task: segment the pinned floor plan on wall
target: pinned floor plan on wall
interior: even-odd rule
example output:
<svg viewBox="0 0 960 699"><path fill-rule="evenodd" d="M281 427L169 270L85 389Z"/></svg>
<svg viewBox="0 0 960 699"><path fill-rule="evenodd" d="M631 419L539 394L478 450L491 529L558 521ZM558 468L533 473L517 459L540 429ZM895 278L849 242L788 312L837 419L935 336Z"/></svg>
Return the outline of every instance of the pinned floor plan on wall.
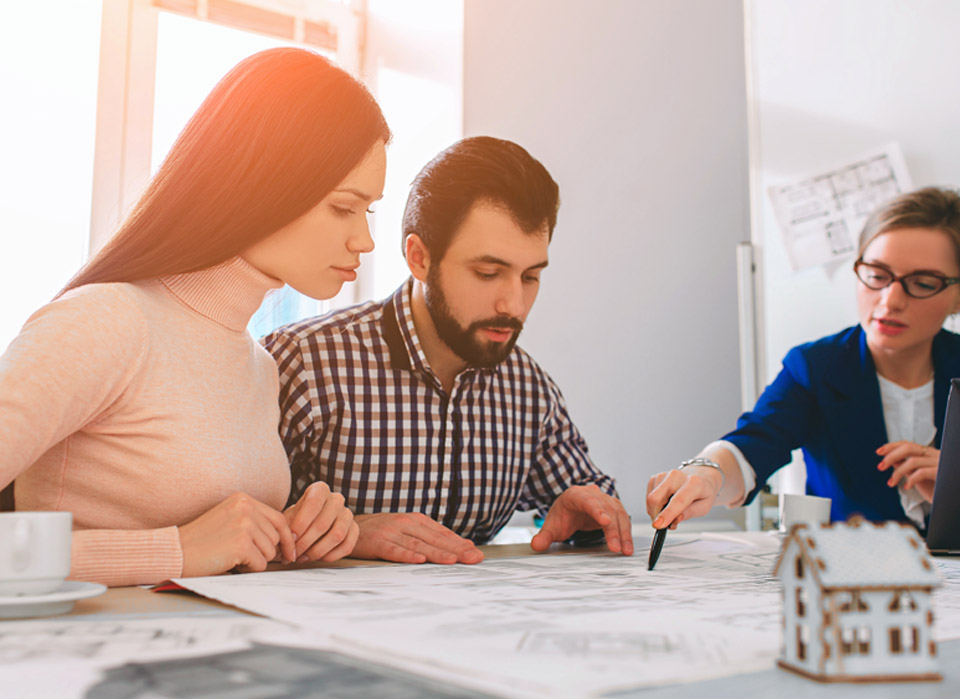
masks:
<svg viewBox="0 0 960 699"><path fill-rule="evenodd" d="M870 213L878 206L893 197L913 188L899 144L893 142L841 165L798 176L790 181L769 187L768 191L793 269L797 270L852 256L856 251L859 234Z"/></svg>

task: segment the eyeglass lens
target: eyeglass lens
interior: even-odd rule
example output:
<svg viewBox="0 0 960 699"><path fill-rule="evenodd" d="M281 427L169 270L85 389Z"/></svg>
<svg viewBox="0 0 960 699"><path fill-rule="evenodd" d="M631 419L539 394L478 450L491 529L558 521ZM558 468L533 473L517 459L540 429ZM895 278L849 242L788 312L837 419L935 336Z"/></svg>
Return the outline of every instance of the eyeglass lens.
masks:
<svg viewBox="0 0 960 699"><path fill-rule="evenodd" d="M936 294L945 287L944 281L939 277L931 274L919 273L912 273L900 278L905 290L908 295L920 298L928 297ZM857 275L864 284L873 290L880 290L890 285L895 279L894 275L886 269L866 263L861 263L856 270Z"/></svg>

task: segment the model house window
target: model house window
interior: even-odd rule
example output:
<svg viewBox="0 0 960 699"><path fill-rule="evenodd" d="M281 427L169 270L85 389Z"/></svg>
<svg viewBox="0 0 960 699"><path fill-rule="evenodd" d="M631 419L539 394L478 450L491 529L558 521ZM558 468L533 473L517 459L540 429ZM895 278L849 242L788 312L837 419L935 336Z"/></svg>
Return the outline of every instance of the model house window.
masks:
<svg viewBox="0 0 960 699"><path fill-rule="evenodd" d="M894 591L888 608L890 612L913 611L917 611L917 606L911 595L906 591Z"/></svg>
<svg viewBox="0 0 960 699"><path fill-rule="evenodd" d="M796 587L796 600L797 616L802 617L805 615L807 603L806 602L807 595L805 589L801 587Z"/></svg>
<svg viewBox="0 0 960 699"><path fill-rule="evenodd" d="M849 612L854 611L861 612L865 612L869 610L869 604L863 599L859 590L853 590L846 592L839 592L836 597L837 601L837 609L841 612Z"/></svg>
<svg viewBox="0 0 960 699"><path fill-rule="evenodd" d="M797 656L799 660L804 661L807 657L807 647L809 643L809 628L805 625L798 624L796 628Z"/></svg>
<svg viewBox="0 0 960 699"><path fill-rule="evenodd" d="M871 642L871 628L862 625L845 627L841 628L841 642L840 646L841 654L845 655L862 654L869 654Z"/></svg>
<svg viewBox="0 0 960 699"><path fill-rule="evenodd" d="M855 639L855 630L850 627L843 627L841 630L841 654L848 655L852 653L854 649Z"/></svg>
<svg viewBox="0 0 960 699"><path fill-rule="evenodd" d="M903 651L902 646L901 631L900 627L891 627L889 630L889 646L891 654L899 654Z"/></svg>
<svg viewBox="0 0 960 699"><path fill-rule="evenodd" d="M804 576L804 567L802 557L798 555L795 560L796 577L801 580Z"/></svg>

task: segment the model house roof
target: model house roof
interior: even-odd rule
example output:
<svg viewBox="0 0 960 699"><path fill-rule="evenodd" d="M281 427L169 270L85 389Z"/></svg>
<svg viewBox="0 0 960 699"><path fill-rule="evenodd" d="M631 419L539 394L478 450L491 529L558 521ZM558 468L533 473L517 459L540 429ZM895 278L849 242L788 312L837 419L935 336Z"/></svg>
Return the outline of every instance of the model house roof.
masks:
<svg viewBox="0 0 960 699"><path fill-rule="evenodd" d="M846 523L835 523L819 525L798 525L793 527L785 539L773 574L778 574L785 556L792 546L803 552L814 575L822 587L934 587L939 585L939 576L923 542L914 528L908 525L895 522L871 523L857 517Z"/></svg>

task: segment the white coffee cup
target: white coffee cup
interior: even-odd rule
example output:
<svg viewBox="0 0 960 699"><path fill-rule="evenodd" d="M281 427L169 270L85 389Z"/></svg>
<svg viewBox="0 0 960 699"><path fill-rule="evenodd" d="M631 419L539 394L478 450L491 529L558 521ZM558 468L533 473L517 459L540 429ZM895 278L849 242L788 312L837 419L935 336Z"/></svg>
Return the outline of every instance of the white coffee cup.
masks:
<svg viewBox="0 0 960 699"><path fill-rule="evenodd" d="M59 588L69 573L72 536L72 512L37 512L19 511L0 513L0 596L29 595L40 595L52 592Z"/></svg>
<svg viewBox="0 0 960 699"><path fill-rule="evenodd" d="M817 496L784 493L779 495L780 531L789 531L792 526L800 523L815 524L826 523L830 522L831 499Z"/></svg>

